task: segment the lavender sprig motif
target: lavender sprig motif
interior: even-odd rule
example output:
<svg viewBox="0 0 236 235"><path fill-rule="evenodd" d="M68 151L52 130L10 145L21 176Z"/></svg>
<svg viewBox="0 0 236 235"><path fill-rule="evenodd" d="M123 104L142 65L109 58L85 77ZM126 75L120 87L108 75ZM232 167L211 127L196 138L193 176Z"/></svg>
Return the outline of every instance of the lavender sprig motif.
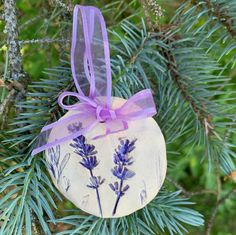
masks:
<svg viewBox="0 0 236 235"><path fill-rule="evenodd" d="M124 139L120 139L120 144L116 150L115 149L115 153L113 157L113 162L117 165L111 170L113 175L117 178L118 178L118 181L109 184L110 188L114 191L116 195L116 199L112 214L113 215L115 215L117 208L118 205L121 197L125 195L125 192L129 189L129 185L128 184L124 186L124 181L129 179L133 177L135 173L127 168L127 166L129 166L133 164L133 157L128 156L135 148L135 143L137 139L135 139L131 141L127 139L123 140Z"/></svg>
<svg viewBox="0 0 236 235"><path fill-rule="evenodd" d="M97 152L94 145L92 145L88 144L86 139L85 136L81 135L73 139L73 143L69 145L72 146L75 150L74 152L79 155L82 159L79 163L85 168L89 171L90 176L89 181L90 181L88 185L86 186L88 187L95 190L97 198L99 210L102 218L102 210L99 192L99 187L104 183L105 179L103 179L99 176L95 176L93 171L94 169L99 163L96 156ZM67 128L70 132L74 132L79 130L83 127L80 125L71 125Z"/></svg>
<svg viewBox="0 0 236 235"><path fill-rule="evenodd" d="M70 181L67 177L63 176L63 182L65 189L65 190L67 193L70 187L71 186Z"/></svg>
<svg viewBox="0 0 236 235"><path fill-rule="evenodd" d="M68 161L69 161L70 155L69 153L66 154L60 162L61 155L60 146L61 145L58 145L54 148L49 148L48 150L48 154L49 158L47 159L47 163L48 167L52 174L55 179L56 179L57 183L58 184L61 178L62 173ZM68 190L70 188L67 188L67 192Z"/></svg>

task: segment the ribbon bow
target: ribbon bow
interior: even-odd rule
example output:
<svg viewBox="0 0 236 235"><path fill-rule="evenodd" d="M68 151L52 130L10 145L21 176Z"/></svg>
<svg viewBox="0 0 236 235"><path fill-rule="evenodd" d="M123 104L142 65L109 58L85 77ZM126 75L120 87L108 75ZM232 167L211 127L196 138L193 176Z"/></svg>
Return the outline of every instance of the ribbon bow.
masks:
<svg viewBox="0 0 236 235"><path fill-rule="evenodd" d="M150 89L143 90L137 93L130 98L118 108L112 108L112 103L111 88L112 90L111 73L109 46L105 22L100 10L91 6L84 6L76 5L74 9L73 18L73 26L71 52L71 67L73 79L78 92L63 92L58 99L58 104L64 109L72 111L72 115L62 118L56 122L43 127L37 141L37 147L33 150L32 155L36 154L58 144L75 138L89 131L101 122L105 125L105 133L95 136L94 139L118 132L128 129L128 122L134 120L150 117L156 114L156 109ZM73 130L63 131L53 139L48 138L53 128L63 129L64 126L68 127L73 123L78 123L79 120L84 126ZM72 105L67 105L63 103L64 99L70 97L75 97L80 101Z"/></svg>

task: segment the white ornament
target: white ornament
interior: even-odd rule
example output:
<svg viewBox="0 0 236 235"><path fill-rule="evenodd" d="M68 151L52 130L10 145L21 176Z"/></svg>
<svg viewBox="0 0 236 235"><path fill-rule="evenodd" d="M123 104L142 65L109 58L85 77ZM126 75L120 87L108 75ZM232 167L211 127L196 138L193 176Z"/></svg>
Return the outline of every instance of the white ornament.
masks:
<svg viewBox="0 0 236 235"><path fill-rule="evenodd" d="M70 141L64 142L46 151L45 155L51 177L55 185L62 194L79 208L89 213L103 218L120 217L128 215L144 207L156 196L162 185L165 178L167 166L165 142L163 136L159 127L153 118L146 118L141 120L131 121L127 130L105 136L105 137L94 140L93 137L103 133L105 128L104 123L100 123L93 129L82 136ZM50 134L49 140L56 139L60 132L67 132L74 128L80 128L83 123L78 122L71 125L65 129L53 128ZM113 108L120 107L125 101L124 99L113 97ZM61 118L67 117L75 113L74 111L70 111Z"/></svg>

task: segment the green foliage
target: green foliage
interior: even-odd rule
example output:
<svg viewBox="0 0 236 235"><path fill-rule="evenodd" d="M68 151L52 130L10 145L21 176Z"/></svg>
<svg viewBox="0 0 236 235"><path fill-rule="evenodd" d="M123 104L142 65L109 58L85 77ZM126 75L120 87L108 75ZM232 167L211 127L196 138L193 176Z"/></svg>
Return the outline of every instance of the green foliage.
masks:
<svg viewBox="0 0 236 235"><path fill-rule="evenodd" d="M221 71L221 73L226 69L230 67L234 69L236 60L235 59L236 45L235 47L236 31L236 27L234 19L236 16L236 5L234 1L224 0L220 1L185 1L178 10L175 17L181 16L182 30L187 34L191 33L195 38L195 44L196 46L205 48L207 53L209 53L218 61L222 63L224 67Z"/></svg>
<svg viewBox="0 0 236 235"><path fill-rule="evenodd" d="M227 141L223 141L224 135L224 131L233 126L234 118L235 103L225 106L225 102L234 100L235 92L230 89L230 78L219 74L221 68L219 64L207 55L203 49L194 46L195 44L194 38L190 37L185 37L173 40L176 37L181 33L179 30L172 31L170 35L166 35L161 32L157 33L148 33L143 23L140 29L130 23L126 22L120 25L124 32L125 38L115 33L121 43L114 48L115 57L112 61L112 65L114 77L113 83L114 85L115 95L127 97L138 89L147 88L151 87L156 91L157 107L159 111L157 120L165 134L166 139L168 143L174 142L178 137L182 136L183 146L188 145L197 146L195 145L205 146L210 168L214 162L214 156L219 157L220 165L225 173L229 173L236 168L231 159L236 156L229 148L234 146ZM213 123L208 123L211 118ZM227 88L227 96L224 95ZM202 61L207 61L207 63L202 63Z"/></svg>
<svg viewBox="0 0 236 235"><path fill-rule="evenodd" d="M127 98L139 90L146 88L152 88L158 112L156 119L164 135L167 145L169 174L188 189L195 191L201 187L217 191L218 199L234 186L223 182L219 175L228 175L235 170L235 109L235 87L234 83L235 47L235 26L236 2L227 0L215 1L186 1L180 5L171 24L151 30L146 28L146 20L138 1L127 1L121 0L99 6L108 19L114 95ZM37 136L42 127L49 122L56 121L64 114L57 104L57 98L62 90L75 90L72 80L68 55L66 53L67 47L60 44L62 60L59 66L53 66L58 59L54 52L59 49L57 44L46 53L42 52L42 45L39 54L27 49L31 46L22 47L33 62L27 60L25 68L32 76L35 81L29 86L26 100L17 103L18 113L14 120L10 117L8 131L0 134L0 171L0 234L8 235L33 234L35 229L44 234L141 234L184 234L190 229L195 235L193 227L198 227L196 234L199 234L199 226L203 225L203 216L198 212L191 209L192 203L166 182L164 188L147 207L127 217L116 219L101 219L85 214L70 204L68 211L62 210L66 199L62 199L52 184L47 172L43 156L39 155L33 158L31 154ZM45 9L45 14L50 16L47 21L41 19L22 26L22 39L30 39L32 29L37 28L36 36L42 37L50 35L53 39L66 32L71 29L71 16L63 8L48 6L49 12L42 1L33 2L25 5L20 0L18 7L27 12L30 21L35 14L31 10L33 6ZM206 210L206 205L214 206L213 198L202 197L193 199L199 202L198 209L209 217L212 210ZM229 207L236 205L230 200L226 202L226 208L220 208L220 221L224 220L224 214L230 214ZM53 223L66 225L67 230L55 233L50 230ZM44 70L43 79L37 79L39 69L48 66L52 68ZM4 80L8 78L5 66ZM221 184L227 185L221 193ZM6 94L2 94L0 99L3 100Z"/></svg>
<svg viewBox="0 0 236 235"><path fill-rule="evenodd" d="M167 230L171 234L183 234L183 232L187 232L186 228L181 223L193 225L194 226L199 226L203 224L202 216L197 212L186 207L188 205L193 204L186 199L179 197L180 192L169 193L163 190L157 196L147 207L126 217L115 219L99 219L93 216L83 216L81 215L67 216L56 221L72 225L73 229L59 233L58 235L71 234L91 234L98 235L102 234L106 235L113 234L123 234L121 235L130 234L154 234L161 233L166 234ZM75 213L79 213L78 209Z"/></svg>
<svg viewBox="0 0 236 235"><path fill-rule="evenodd" d="M214 155L219 160L221 167L226 174L235 169L233 163L230 159L235 157L235 145L232 144L235 139L235 86L231 78L230 70L235 67L236 43L235 45L236 33L236 25L234 19L236 15L235 11L236 5L234 1L223 0L221 1L185 1L177 11L176 15L172 22L180 22L180 32L186 37L191 37L194 50L199 50L205 53L206 58L197 58L199 65L194 65L195 72L189 75L191 77L195 76L196 80L201 83L201 88L206 87L212 92L207 94L213 97L206 97L207 100L198 99L204 106L205 110L209 104L210 108L207 112L206 115L210 115L213 120L213 134L215 137L210 136L205 142L207 149L208 157L214 162ZM189 51L191 54L189 61L197 54L193 51ZM213 104L208 102L209 98L211 101L215 99L217 103ZM189 73L189 64L180 63L188 68L187 72ZM201 74L203 69L210 74L206 75ZM201 90L200 96L204 95ZM202 61L208 61L203 64ZM204 75L204 79L201 79Z"/></svg>
<svg viewBox="0 0 236 235"><path fill-rule="evenodd" d="M52 78L33 83L30 87L32 91L29 93L27 101L19 103L18 106L25 108L25 112L22 112L13 124L16 128L8 132L10 136L5 137L5 149L18 145L19 146L25 146L18 151L16 147L12 152L17 153L8 158L8 151L2 163L14 162L13 166L7 167L3 173L4 177L1 183L1 191L7 191L6 196L2 199L2 210L7 212L1 215L5 222L1 229L6 234L13 234L17 231L21 231L22 224L29 227L31 223L30 216L32 211L42 228L44 233L49 234L48 222L56 223L58 222L73 225L72 229L58 234L87 234L91 233L100 235L102 230L106 234L114 233L121 230L125 234L147 234L147 232L154 234L158 231L161 233L168 231L172 234L182 234L181 231L187 231L183 224L189 224L193 226L199 226L203 224L202 216L197 212L184 206L193 204L186 199L179 197L180 192L172 193L163 190L150 205L137 213L133 215L119 219L99 219L93 216L81 215L81 210L73 210L69 212L77 215L56 219L52 208L56 208L52 194L59 198L57 193L51 184L50 180L45 172L45 167L41 155L34 158L30 156L34 141L40 130L47 120L54 121L62 115L56 101L59 94L66 86L66 90L73 89L71 74L68 62L62 61L62 66L53 68L46 71L47 75ZM7 223L8 219L14 217L15 222ZM13 194L17 194L14 199L10 198ZM8 211L9 206L12 205L12 210ZM30 234L30 230L26 229L26 232ZM16 127L23 124L23 127ZM94 224L91 228L91 222ZM16 187L11 188L14 184Z"/></svg>

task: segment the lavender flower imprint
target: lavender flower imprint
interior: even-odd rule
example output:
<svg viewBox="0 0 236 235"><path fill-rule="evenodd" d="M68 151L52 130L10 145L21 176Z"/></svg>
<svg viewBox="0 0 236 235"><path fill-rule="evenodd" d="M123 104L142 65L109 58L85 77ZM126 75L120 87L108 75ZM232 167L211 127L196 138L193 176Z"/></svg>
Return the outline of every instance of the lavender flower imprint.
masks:
<svg viewBox="0 0 236 235"><path fill-rule="evenodd" d="M126 167L133 164L133 157L128 156L135 148L135 143L137 139L135 139L131 141L127 139L123 140L124 139L120 139L120 144L116 150L113 158L113 162L117 165L111 170L113 175L119 179L119 181L114 182L114 184L110 183L109 185L110 187L115 193L117 195L115 204L113 210L112 215L115 215L120 198L125 195L125 192L129 189L129 185L128 184L124 186L124 181L129 179L133 177L135 173Z"/></svg>
<svg viewBox="0 0 236 235"><path fill-rule="evenodd" d="M86 186L92 189L95 189L98 203L98 205L101 217L102 217L102 210L99 192L99 187L104 183L105 179L103 179L99 176L94 176L94 172L93 171L94 169L99 163L96 156L97 152L94 145L91 145L87 143L86 138L82 135L79 136L73 139L74 143L69 145L75 149L75 151L74 152L79 155L82 159L79 163L85 168L89 171L90 176L89 181L90 179L90 183ZM77 131L83 127L79 125L68 126L68 130L71 132Z"/></svg>
<svg viewBox="0 0 236 235"><path fill-rule="evenodd" d="M70 186L70 181L67 177L63 176L63 182L65 189L65 190L67 193L69 189L71 185Z"/></svg>
<svg viewBox="0 0 236 235"><path fill-rule="evenodd" d="M54 178L56 179L57 183L58 184L61 178L62 173L65 167L69 160L70 156L70 154L68 153L64 156L62 160L60 161L61 156L60 145L58 145L54 148L49 148L48 150L48 154L49 158L47 160L47 166ZM69 188L70 187L67 187L67 192Z"/></svg>

